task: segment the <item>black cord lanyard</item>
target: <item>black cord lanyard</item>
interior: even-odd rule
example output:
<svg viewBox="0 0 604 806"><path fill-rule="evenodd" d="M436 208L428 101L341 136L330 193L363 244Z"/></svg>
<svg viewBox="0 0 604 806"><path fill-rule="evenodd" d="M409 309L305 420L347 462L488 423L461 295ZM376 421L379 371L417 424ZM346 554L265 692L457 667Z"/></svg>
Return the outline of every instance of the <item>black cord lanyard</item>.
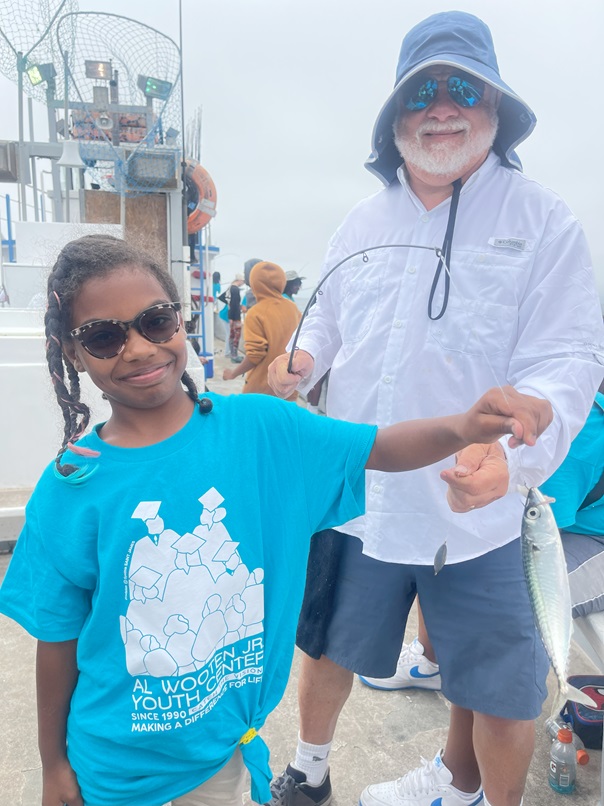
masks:
<svg viewBox="0 0 604 806"><path fill-rule="evenodd" d="M435 321L441 318L445 313L448 303L450 287L450 277L449 272L451 265L452 240L460 194L462 185L460 178L453 182L453 191L446 231L441 251L442 255L439 260L433 280L428 303L428 315L431 320ZM443 257L446 268L445 273L445 283L443 300L440 312L435 317L433 314L433 303L443 265Z"/></svg>

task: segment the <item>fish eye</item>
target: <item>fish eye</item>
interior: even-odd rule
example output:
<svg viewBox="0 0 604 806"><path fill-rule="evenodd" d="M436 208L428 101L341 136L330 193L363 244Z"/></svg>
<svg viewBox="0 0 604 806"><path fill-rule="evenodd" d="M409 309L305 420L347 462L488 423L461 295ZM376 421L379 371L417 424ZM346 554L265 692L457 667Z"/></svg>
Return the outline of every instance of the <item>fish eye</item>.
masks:
<svg viewBox="0 0 604 806"><path fill-rule="evenodd" d="M530 507L526 512L526 517L531 520L536 520L540 518L540 511L538 507Z"/></svg>

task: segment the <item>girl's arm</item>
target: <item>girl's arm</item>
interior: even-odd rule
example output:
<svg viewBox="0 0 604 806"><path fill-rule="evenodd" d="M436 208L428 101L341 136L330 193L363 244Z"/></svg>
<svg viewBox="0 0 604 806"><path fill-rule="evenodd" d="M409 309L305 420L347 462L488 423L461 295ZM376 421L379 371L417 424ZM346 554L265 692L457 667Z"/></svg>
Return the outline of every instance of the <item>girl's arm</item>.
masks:
<svg viewBox="0 0 604 806"><path fill-rule="evenodd" d="M379 430L367 463L367 469L390 471L406 471L429 465L454 454L471 443L494 443L504 434L513 434L508 444L513 448L521 444L533 445L552 420L553 414L551 406L547 401L519 393L512 386L490 389L473 407L463 414L404 422Z"/></svg>
<svg viewBox="0 0 604 806"><path fill-rule="evenodd" d="M36 670L38 717L38 740L43 772L43 785L42 806L84 806L75 774L68 761L66 750L66 728L71 699L76 683L78 674L76 658L77 640L52 643L38 641L37 647Z"/></svg>

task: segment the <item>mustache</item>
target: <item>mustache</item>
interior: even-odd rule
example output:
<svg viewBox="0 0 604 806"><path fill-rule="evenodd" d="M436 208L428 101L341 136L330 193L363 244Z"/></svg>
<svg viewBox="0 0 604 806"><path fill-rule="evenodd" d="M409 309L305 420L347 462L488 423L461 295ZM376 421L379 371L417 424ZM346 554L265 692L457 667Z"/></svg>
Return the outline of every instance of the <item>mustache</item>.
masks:
<svg viewBox="0 0 604 806"><path fill-rule="evenodd" d="M416 132L417 136L420 136L426 134L437 134L463 131L468 132L471 127L470 123L465 120L459 119L457 120L439 122L433 121L426 121L419 125Z"/></svg>

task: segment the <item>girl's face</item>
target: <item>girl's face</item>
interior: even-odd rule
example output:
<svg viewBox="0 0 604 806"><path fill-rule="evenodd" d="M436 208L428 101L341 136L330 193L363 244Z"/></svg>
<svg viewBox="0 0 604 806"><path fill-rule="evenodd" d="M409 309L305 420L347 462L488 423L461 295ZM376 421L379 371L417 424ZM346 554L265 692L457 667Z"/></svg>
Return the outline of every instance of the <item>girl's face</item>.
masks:
<svg viewBox="0 0 604 806"><path fill-rule="evenodd" d="M65 346L65 352L78 372L86 371L94 383L106 396L115 414L116 408L153 409L179 399L186 393L180 382L187 363L186 336L182 321L180 328L168 342L152 343L131 326L128 330L125 346L119 355L106 359L98 359L88 353L77 339L73 338ZM168 295L156 278L143 268L125 266L118 267L108 275L88 280L73 300L71 330L98 319L114 319L127 322L133 319L142 311L156 304L170 302Z"/></svg>

